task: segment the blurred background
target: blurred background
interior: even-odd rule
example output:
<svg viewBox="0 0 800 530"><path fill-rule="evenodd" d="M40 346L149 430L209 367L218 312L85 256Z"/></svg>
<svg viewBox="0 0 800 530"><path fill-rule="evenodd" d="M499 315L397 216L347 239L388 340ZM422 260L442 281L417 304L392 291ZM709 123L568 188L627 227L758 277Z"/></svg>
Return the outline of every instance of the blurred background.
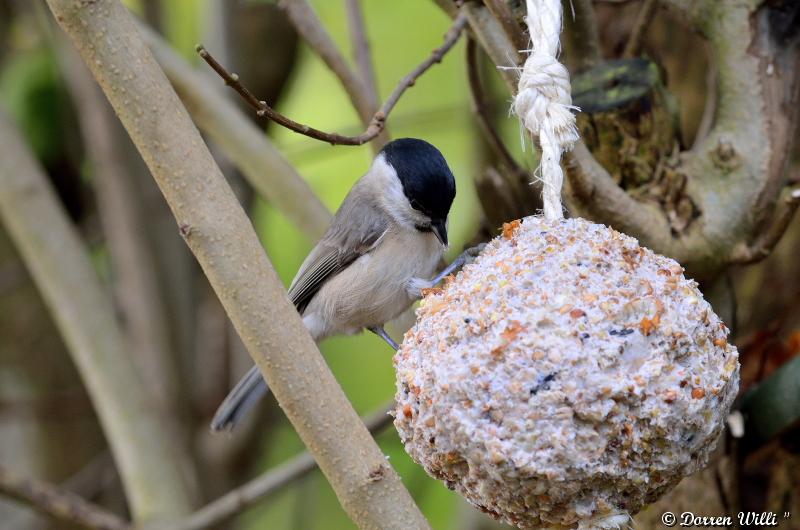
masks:
<svg viewBox="0 0 800 530"><path fill-rule="evenodd" d="M217 406L251 362L184 242L146 167L45 6L41 1L0 0L0 100L47 172L71 218L90 247L94 265L114 299L131 351L156 402L169 412L183 447L198 506L297 454L304 447L271 396L259 409L258 414L230 436L210 436L207 425ZM118 513L126 513L125 501L117 474L87 394L45 306L6 233L0 225L0 461L23 473L57 483ZM274 3L239 0L131 0L124 2L225 97L240 105L193 51L199 41L262 98L293 119L326 130L357 135L364 127L334 75L297 35ZM486 170L498 162L473 113L465 64L465 38L406 93L387 122L390 137L420 137L441 149L457 178L457 195L450 219L450 260L469 244L496 234L503 214L489 211ZM744 391L794 360L800 350L800 225L795 218L773 253L759 264L729 268L718 280L702 285L733 332L732 341L740 347ZM438 46L452 21L432 0L367 1L362 2L381 102L399 80ZM658 8L642 41L640 53L654 61L675 103L680 146L691 146L703 120L712 68L704 40L674 16ZM332 146L266 123L241 106L333 212L373 158L372 147ZM354 529L322 475L316 471L284 488L222 528ZM380 409L395 394L391 352L379 338L367 334L324 341L320 347L346 394L361 415ZM225 153L210 140L211 149L247 209L269 257L287 286L315 241L255 192ZM500 528L408 459L392 426L378 433L377 440L435 530ZM794 429L754 449L739 470L753 501L797 507L800 470ZM516 161L530 173L538 162L529 144L523 152L518 121L509 115L510 97L488 58L478 54L489 116ZM641 1L605 2L595 4L604 56L619 57L640 11ZM709 512L725 513L731 506L725 491L732 479L713 466L708 473L683 483L668 503L703 502ZM350 57L347 13L340 1L316 0L311 3L339 47ZM0 527L17 529L68 528L0 498ZM412 322L412 315L391 327L395 338ZM720 459L730 455L731 445L722 442ZM799 174L795 153L791 174ZM642 528L658 527L642 519ZM112 167L114 176L97 170Z"/></svg>

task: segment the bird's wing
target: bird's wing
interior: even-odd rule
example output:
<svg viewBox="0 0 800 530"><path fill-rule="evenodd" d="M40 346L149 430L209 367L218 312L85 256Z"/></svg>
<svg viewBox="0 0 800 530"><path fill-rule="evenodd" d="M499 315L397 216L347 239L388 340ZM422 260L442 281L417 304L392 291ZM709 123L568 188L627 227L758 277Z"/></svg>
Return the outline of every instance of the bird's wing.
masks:
<svg viewBox="0 0 800 530"><path fill-rule="evenodd" d="M289 297L301 313L324 283L358 258L376 247L388 230L389 223L387 218L373 206L366 204L357 204L348 196L335 216L330 227L323 238L311 252L301 266L288 291Z"/></svg>

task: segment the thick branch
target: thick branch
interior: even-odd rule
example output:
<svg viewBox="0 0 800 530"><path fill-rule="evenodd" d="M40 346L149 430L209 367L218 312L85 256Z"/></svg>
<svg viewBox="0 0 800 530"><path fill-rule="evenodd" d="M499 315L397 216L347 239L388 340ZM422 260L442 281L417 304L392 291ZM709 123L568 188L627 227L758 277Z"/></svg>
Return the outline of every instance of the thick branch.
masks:
<svg viewBox="0 0 800 530"><path fill-rule="evenodd" d="M9 496L61 521L72 523L94 530L130 530L131 526L119 517L101 507L88 502L75 494L51 484L33 479L20 476L0 464L0 493Z"/></svg>
<svg viewBox="0 0 800 530"><path fill-rule="evenodd" d="M378 136L384 128L387 117L407 89L414 85L419 77L432 66L440 62L445 54L455 45L466 23L464 16L458 16L445 37L445 43L434 51L429 57L407 75L401 79L389 97L374 115L367 128L362 134L355 136L347 136L336 133L329 133L297 122L281 114L271 107L264 101L258 100L239 80L238 76L230 73L211 56L202 46L198 46L197 52L225 82L229 86L236 90L249 105L255 109L260 116L265 116L280 125L300 134L335 145L362 145Z"/></svg>
<svg viewBox="0 0 800 530"><path fill-rule="evenodd" d="M124 339L114 316L115 312L94 271L88 252L38 164L5 116L0 116L0 215L50 309L86 385L115 458L135 519L140 520L179 515L189 509L187 489L182 479L175 447L162 425L124 345Z"/></svg>
<svg viewBox="0 0 800 530"><path fill-rule="evenodd" d="M331 214L307 183L267 138L235 104L224 97L203 72L196 71L159 36L147 27L140 25L140 30L164 71L200 128L204 130L236 165L256 191L315 242L322 236L330 224Z"/></svg>
<svg viewBox="0 0 800 530"><path fill-rule="evenodd" d="M592 218L599 219L620 231L637 238L652 247L657 248L669 245L672 241L659 241L655 239L660 234L666 234L669 238L669 228L664 218L655 209L636 201L617 185L609 174L591 154L583 142L579 141L572 150L565 156L567 172L572 193L578 198L582 209L590 213Z"/></svg>
<svg viewBox="0 0 800 530"><path fill-rule="evenodd" d="M129 13L118 1L98 0L86 5L69 0L47 0L57 19L77 46L151 170L175 216L183 236L199 262L237 330L290 421L326 475L346 512L360 528L401 529L430 528L417 507L341 390L291 302L265 254L252 227L179 100L138 33Z"/></svg>
<svg viewBox="0 0 800 530"><path fill-rule="evenodd" d="M525 50L529 48L530 40L514 16L506 0L485 0L484 3L486 7L504 30L506 34L517 51Z"/></svg>
<svg viewBox="0 0 800 530"><path fill-rule="evenodd" d="M279 491L292 482L301 478L316 469L317 465L312 455L307 452L303 452L276 468L268 471L245 484L229 492L185 518L169 524L170 530L201 530L222 524L251 507L261 500ZM378 432L391 423L392 419L388 412L394 408L393 402L365 418L364 422L368 430L372 433Z"/></svg>

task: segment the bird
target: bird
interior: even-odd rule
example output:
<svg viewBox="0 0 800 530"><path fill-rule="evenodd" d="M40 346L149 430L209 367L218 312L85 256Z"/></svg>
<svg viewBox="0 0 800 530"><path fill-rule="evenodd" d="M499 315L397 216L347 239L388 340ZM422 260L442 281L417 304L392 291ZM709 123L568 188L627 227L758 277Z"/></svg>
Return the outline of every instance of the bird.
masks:
<svg viewBox="0 0 800 530"><path fill-rule="evenodd" d="M384 329L384 324L397 317L419 298L424 289L434 286L477 253L470 248L436 276L436 270L448 246L448 215L456 194L455 178L444 157L436 147L422 139L402 138L387 143L377 154L368 170L353 186L335 214L327 231L302 263L288 290L288 294L313 339L318 342L335 335L350 335L369 330L381 337L396 351L400 348ZM232 430L241 419L269 390L257 366L253 366L226 397L213 418L210 428L215 432Z"/></svg>

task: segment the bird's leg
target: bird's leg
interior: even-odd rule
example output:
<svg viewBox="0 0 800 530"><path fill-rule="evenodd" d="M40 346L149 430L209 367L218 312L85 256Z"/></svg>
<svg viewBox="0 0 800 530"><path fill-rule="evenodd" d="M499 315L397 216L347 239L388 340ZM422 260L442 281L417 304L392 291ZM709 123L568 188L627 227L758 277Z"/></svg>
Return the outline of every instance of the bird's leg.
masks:
<svg viewBox="0 0 800 530"><path fill-rule="evenodd" d="M400 349L400 347L387 333L381 325L376 327L372 327L366 328L370 331L374 333L383 339L392 349L396 351Z"/></svg>
<svg viewBox="0 0 800 530"><path fill-rule="evenodd" d="M412 298L421 298L422 294L422 290L433 287L439 283L446 277L458 269L469 263L475 259L485 247L486 243L482 243L473 247L467 249L463 252L434 278L430 280L419 278L412 278L407 285L407 291Z"/></svg>
<svg viewBox="0 0 800 530"><path fill-rule="evenodd" d="M474 260L486 246L486 242L480 244L463 251L455 260L439 273L436 277L431 280L432 285L436 285L453 272Z"/></svg>

